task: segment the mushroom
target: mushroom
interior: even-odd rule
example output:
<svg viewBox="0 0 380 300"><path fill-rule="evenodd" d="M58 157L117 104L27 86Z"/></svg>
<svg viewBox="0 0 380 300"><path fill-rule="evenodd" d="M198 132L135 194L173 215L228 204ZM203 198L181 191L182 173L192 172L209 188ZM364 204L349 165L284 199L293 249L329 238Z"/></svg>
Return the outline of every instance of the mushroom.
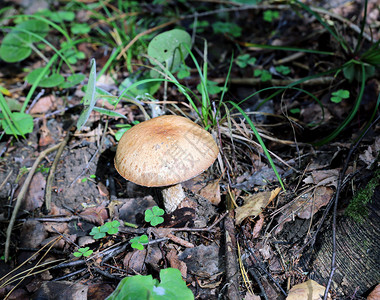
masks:
<svg viewBox="0 0 380 300"><path fill-rule="evenodd" d="M124 133L118 144L115 159L115 167L119 174L126 179L138 185L150 187L162 187L162 192L164 204L166 212L171 213L176 209L185 196L181 183L190 179L201 173L210 167L215 160L219 152L218 147L211 134L187 118L174 115L165 115L145 121L134 126Z"/></svg>

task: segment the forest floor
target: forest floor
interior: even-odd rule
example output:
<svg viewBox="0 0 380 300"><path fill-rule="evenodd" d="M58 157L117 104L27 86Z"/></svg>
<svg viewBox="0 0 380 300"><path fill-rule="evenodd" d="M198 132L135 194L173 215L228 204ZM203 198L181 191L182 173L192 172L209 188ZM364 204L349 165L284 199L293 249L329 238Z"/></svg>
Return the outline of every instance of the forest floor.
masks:
<svg viewBox="0 0 380 300"><path fill-rule="evenodd" d="M317 299L329 287L329 299L366 299L379 282L380 190L379 154L380 150L379 95L379 47L380 5L378 1L257 2L253 5L237 1L156 1L151 2L115 1L94 2L37 1L32 5L26 1L8 0L0 14L3 44L13 28L42 8L51 12L40 15L51 23L40 48L35 40L14 50L32 49L25 58L12 61L10 50L0 50L0 86L3 99L0 114L0 255L0 297L5 299L104 299L114 291L121 279L138 275L151 275L158 280L161 269L177 268L196 299ZM153 207L164 208L159 190L136 185L120 176L114 166L119 130L162 114L184 115L210 132L218 145L219 154L213 165L203 173L183 183L186 198L174 212L163 214ZM193 58L179 59L178 69L174 72L179 84L145 81L140 91L136 88L118 97L132 83L148 79L152 61L145 56L149 42L160 33L176 28L190 33ZM50 71L68 81L71 74L85 74L84 78L72 86L54 82L55 78L43 76L52 83L39 84L27 74L50 63ZM66 38L62 31L71 36L76 60L70 60L70 67L55 54L54 48L61 49ZM7 128L6 105L9 109L19 131L16 136ZM93 61L97 64L96 93L90 95ZM30 130L17 118L18 114L31 116ZM109 115L89 108L92 104L116 113ZM179 85L193 92L191 102ZM199 87L202 78L207 88L207 97ZM207 73L199 74L195 60L204 71L207 60ZM155 221L147 220L147 209ZM63 58L72 55L62 51ZM178 70L187 74L183 79ZM172 299L185 299L178 295Z"/></svg>

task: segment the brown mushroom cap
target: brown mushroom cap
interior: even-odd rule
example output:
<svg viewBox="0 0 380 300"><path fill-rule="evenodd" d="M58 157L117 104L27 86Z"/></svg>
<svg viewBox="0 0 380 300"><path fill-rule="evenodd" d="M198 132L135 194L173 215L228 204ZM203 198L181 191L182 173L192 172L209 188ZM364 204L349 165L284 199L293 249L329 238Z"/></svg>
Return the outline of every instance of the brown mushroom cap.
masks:
<svg viewBox="0 0 380 300"><path fill-rule="evenodd" d="M151 187L156 187L173 185L185 181L194 177L206 170L215 160L219 151L218 147L211 134L190 120L184 117L173 115L165 115L137 124L127 131L122 137L119 142L115 158L115 166L120 175L126 179L139 185Z"/></svg>

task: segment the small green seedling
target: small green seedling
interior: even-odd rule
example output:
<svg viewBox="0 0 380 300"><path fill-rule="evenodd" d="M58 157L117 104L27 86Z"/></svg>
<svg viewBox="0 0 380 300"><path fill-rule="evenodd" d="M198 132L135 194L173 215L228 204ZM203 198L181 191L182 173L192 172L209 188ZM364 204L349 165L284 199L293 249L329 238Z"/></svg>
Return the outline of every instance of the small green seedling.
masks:
<svg viewBox="0 0 380 300"><path fill-rule="evenodd" d="M88 177L86 177L81 180L82 183L86 182L91 179L95 179L96 177L96 175L92 174Z"/></svg>
<svg viewBox="0 0 380 300"><path fill-rule="evenodd" d="M147 235L141 235L143 236L138 236L130 240L131 246L132 248L140 250L143 250L144 248L143 244L147 244L149 241L149 239Z"/></svg>
<svg viewBox="0 0 380 300"><path fill-rule="evenodd" d="M90 250L89 247L84 247L86 248L79 248L78 251L77 251L72 254L76 257L89 257L93 252L93 250Z"/></svg>
<svg viewBox="0 0 380 300"><path fill-rule="evenodd" d="M102 231L103 230L110 235L114 235L114 234L118 233L120 225L120 222L116 220L113 220L115 221L105 223L105 224L101 226Z"/></svg>
<svg viewBox="0 0 380 300"><path fill-rule="evenodd" d="M164 218L160 216L164 215L164 210L158 207L159 206L155 206L151 209L147 209L145 212L145 221L150 223L153 226L155 226L164 222Z"/></svg>
<svg viewBox="0 0 380 300"><path fill-rule="evenodd" d="M178 269L170 268L160 270L160 275L161 283L150 275L145 276L141 275L136 275L131 277L127 277L121 280L114 292L105 299L110 300L135 299L144 299L157 300L161 299L170 300L174 300L178 299L185 300L193 300L194 296L190 289L186 286L186 282L182 278L180 271Z"/></svg>
<svg viewBox="0 0 380 300"><path fill-rule="evenodd" d="M109 235L113 235L119 232L120 222L116 220L113 221L107 222L104 225L96 227L93 227L90 233L90 235L92 235L94 239L99 239L104 237L108 233Z"/></svg>
<svg viewBox="0 0 380 300"><path fill-rule="evenodd" d="M289 110L291 112L289 113L295 114L299 114L301 112L300 108L293 108Z"/></svg>
<svg viewBox="0 0 380 300"><path fill-rule="evenodd" d="M242 28L235 24L236 23L224 22L214 22L212 26L214 33L218 34L216 33L228 34L236 38L236 37L240 37L242 33Z"/></svg>
<svg viewBox="0 0 380 300"><path fill-rule="evenodd" d="M100 227L101 226L96 226L98 227L93 227L90 233L90 235L92 235L94 239L99 239L105 237L106 233L105 229Z"/></svg>
<svg viewBox="0 0 380 300"><path fill-rule="evenodd" d="M275 69L277 72L283 75L287 75L290 74L291 71L289 67L281 65L277 66L276 65Z"/></svg>
<svg viewBox="0 0 380 300"><path fill-rule="evenodd" d="M255 69L254 72L254 76L256 77L260 77L260 80L263 82L267 81L272 79L272 76L270 72L266 70L259 69Z"/></svg>
<svg viewBox="0 0 380 300"><path fill-rule="evenodd" d="M279 18L279 11L267 10L265 12L264 10L263 17L264 21L268 22L272 22L274 20Z"/></svg>
<svg viewBox="0 0 380 300"><path fill-rule="evenodd" d="M198 22L196 24L196 32L199 33L203 33L209 26L209 22L205 20L203 21L199 21L198 19ZM195 26L195 23L194 23L190 25L190 27L192 30Z"/></svg>
<svg viewBox="0 0 380 300"><path fill-rule="evenodd" d="M235 62L240 68L244 68L248 66L249 65L253 66L256 62L256 58L255 57L251 57L249 54L245 54L237 57Z"/></svg>
<svg viewBox="0 0 380 300"><path fill-rule="evenodd" d="M350 94L348 90L345 90L341 89L337 91L336 91L331 94L333 96L330 99L331 101L335 103L339 103L344 99L345 99L349 98Z"/></svg>
<svg viewBox="0 0 380 300"><path fill-rule="evenodd" d="M212 80L207 80L206 86L207 84L207 90L210 95L214 95L219 93L223 91L224 91L224 87L219 87L217 82L211 81ZM202 94L202 84L198 84L197 86L197 90Z"/></svg>

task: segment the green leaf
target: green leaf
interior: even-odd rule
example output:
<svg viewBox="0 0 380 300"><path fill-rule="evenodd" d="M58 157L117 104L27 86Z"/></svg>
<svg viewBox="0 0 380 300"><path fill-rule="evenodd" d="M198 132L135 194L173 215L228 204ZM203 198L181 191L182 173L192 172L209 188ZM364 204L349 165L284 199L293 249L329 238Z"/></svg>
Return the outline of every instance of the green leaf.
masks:
<svg viewBox="0 0 380 300"><path fill-rule="evenodd" d="M152 209L153 214L157 216L164 215L165 211L157 206L154 206Z"/></svg>
<svg viewBox="0 0 380 300"><path fill-rule="evenodd" d="M214 33L230 34L231 35L234 37L240 37L242 33L242 28L235 24L236 23L224 22L214 22L212 26Z"/></svg>
<svg viewBox="0 0 380 300"><path fill-rule="evenodd" d="M90 32L91 28L88 24L82 23L76 23L71 26L71 32L74 34L85 34Z"/></svg>
<svg viewBox="0 0 380 300"><path fill-rule="evenodd" d="M16 129L15 128L15 133L18 135L25 135L25 134L33 132L33 129L34 125L32 116L28 114L19 112L13 112L10 116L12 121L18 126L15 127L20 129L20 131ZM14 134L13 130L8 125L6 121L7 120L2 119L1 122L2 127L5 131L5 133L9 135Z"/></svg>
<svg viewBox="0 0 380 300"><path fill-rule="evenodd" d="M95 58L91 60L92 65L90 73L86 91L83 101L85 107L81 114L80 115L77 122L77 129L79 132L87 121L95 105L96 101L96 96L95 98L96 90L95 88L96 84L96 63Z"/></svg>
<svg viewBox="0 0 380 300"><path fill-rule="evenodd" d="M45 88L49 88L58 86L64 82L64 78L62 75L58 74L53 74L49 76L49 74L45 74L43 78L39 81L38 86ZM35 84L38 78L43 71L44 73L44 68L39 68L32 71L32 72L27 75L26 79L31 85Z"/></svg>
<svg viewBox="0 0 380 300"><path fill-rule="evenodd" d="M266 70L263 70L263 71L260 77L260 80L263 82L267 81L272 79L272 75Z"/></svg>
<svg viewBox="0 0 380 300"><path fill-rule="evenodd" d="M27 20L17 25L6 35L2 41L0 48L0 58L9 63L21 61L27 58L32 52L30 45L32 43L41 41L38 37L32 35L31 33L35 34L42 38L46 36L49 30L49 26L45 22L38 20Z"/></svg>
<svg viewBox="0 0 380 300"><path fill-rule="evenodd" d="M60 23L64 21L68 21L70 22L74 20L75 16L74 12L68 11L59 11L57 12L51 12L49 15L49 17L53 22Z"/></svg>
<svg viewBox="0 0 380 300"><path fill-rule="evenodd" d="M154 285L154 281L151 275L145 276L139 275L131 277L127 277L121 280L119 284L115 290L106 300L127 300L148 299L152 299L151 297L153 290Z"/></svg>
<svg viewBox="0 0 380 300"><path fill-rule="evenodd" d="M75 252L72 254L76 257L81 257L83 254L79 252Z"/></svg>
<svg viewBox="0 0 380 300"><path fill-rule="evenodd" d="M184 300L193 300L194 296L191 291L186 285L185 281L183 280L179 269L169 268L160 271L160 275L161 283L153 279L151 275L144 276L138 275L124 278L119 284L115 290L106 300L134 300L139 299L162 300L175 300L179 299Z"/></svg>
<svg viewBox="0 0 380 300"><path fill-rule="evenodd" d="M259 77L262 73L262 70L260 69L255 69L254 71L254 75L255 77Z"/></svg>
<svg viewBox="0 0 380 300"><path fill-rule="evenodd" d="M115 117L127 119L128 118L124 115L118 112L110 110L103 108L98 107L94 107L93 110L105 115L113 117Z"/></svg>
<svg viewBox="0 0 380 300"><path fill-rule="evenodd" d="M66 89L64 88L70 88L80 84L85 78L85 75L80 73L75 74L71 75L66 78L66 81L61 84L60 83L60 88Z"/></svg>
<svg viewBox="0 0 380 300"><path fill-rule="evenodd" d="M148 222L149 222L153 219L154 215L152 211L153 210L147 209L145 212L145 221Z"/></svg>
<svg viewBox="0 0 380 300"><path fill-rule="evenodd" d="M346 90L340 89L340 90L333 92L332 95L335 96L345 99L349 98L350 94L348 90Z"/></svg>
<svg viewBox="0 0 380 300"><path fill-rule="evenodd" d="M144 234L145 235L142 235L139 239L140 243L148 243L149 241L149 240L148 236Z"/></svg>
<svg viewBox="0 0 380 300"><path fill-rule="evenodd" d="M330 100L335 103L339 103L343 100L342 99L341 97L331 97L331 99Z"/></svg>
<svg viewBox="0 0 380 300"><path fill-rule="evenodd" d="M277 66L275 67L276 71L284 75L288 75L291 71L289 67L281 65L279 66Z"/></svg>
<svg viewBox="0 0 380 300"><path fill-rule="evenodd" d="M167 31L158 35L152 39L148 46L148 56L152 57L161 63L171 71L175 72L184 59L186 58L188 54L183 45L184 44L191 48L191 37L186 31L178 29L172 29L174 30ZM150 60L152 65L156 65L156 62L154 60Z"/></svg>
<svg viewBox="0 0 380 300"><path fill-rule="evenodd" d="M161 84L161 82L146 82L133 87L128 90L128 95L132 96L133 97L144 96L142 95L148 94L153 96L158 90ZM142 76L142 77L138 79L138 76L131 76L133 77L128 77L123 81L119 87L119 90L123 90L130 87L133 84L139 81L143 80L147 78L147 76Z"/></svg>
<svg viewBox="0 0 380 300"><path fill-rule="evenodd" d="M296 114L297 114L301 112L300 108L295 108L288 110L291 112L289 113Z"/></svg>

